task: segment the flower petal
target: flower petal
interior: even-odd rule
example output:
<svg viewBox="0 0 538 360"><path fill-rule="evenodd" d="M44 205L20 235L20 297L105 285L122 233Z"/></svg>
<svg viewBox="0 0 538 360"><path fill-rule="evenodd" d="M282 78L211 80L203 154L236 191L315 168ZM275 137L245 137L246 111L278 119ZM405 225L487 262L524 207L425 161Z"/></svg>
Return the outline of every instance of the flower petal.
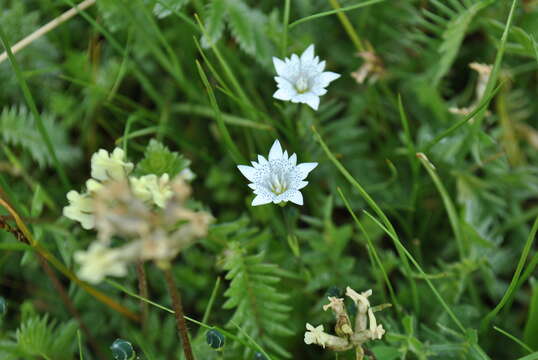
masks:
<svg viewBox="0 0 538 360"><path fill-rule="evenodd" d="M261 166L267 163L267 161L262 155L258 155L258 162L260 166Z"/></svg>
<svg viewBox="0 0 538 360"><path fill-rule="evenodd" d="M292 98L294 94L289 91L290 90L284 89L279 89L273 94L273 98L286 101L292 99Z"/></svg>
<svg viewBox="0 0 538 360"><path fill-rule="evenodd" d="M272 60L276 70L277 74L281 75L285 70L286 66L285 62L279 59L280 58L273 57Z"/></svg>
<svg viewBox="0 0 538 360"><path fill-rule="evenodd" d="M302 64L304 64L312 62L314 58L314 44L311 44L302 54L300 58Z"/></svg>
<svg viewBox="0 0 538 360"><path fill-rule="evenodd" d="M240 171L249 181L254 182L257 176L257 172L258 173L256 169L252 167L243 165L239 165L237 166Z"/></svg>
<svg viewBox="0 0 538 360"><path fill-rule="evenodd" d="M269 161L282 158L283 154L282 148L278 140L275 140L270 150L269 155L268 157Z"/></svg>
<svg viewBox="0 0 538 360"><path fill-rule="evenodd" d="M292 202L298 205L303 205L303 197L300 191L296 190L291 190L293 191L289 191L289 193L286 198L288 202L289 201Z"/></svg>
<svg viewBox="0 0 538 360"><path fill-rule="evenodd" d="M272 201L271 199L263 195L257 195L253 200L251 205L253 206L257 206L271 203Z"/></svg>
<svg viewBox="0 0 538 360"><path fill-rule="evenodd" d="M313 95L306 98L305 103L309 106L314 110L317 110L319 106L320 100L319 96L312 94Z"/></svg>
<svg viewBox="0 0 538 360"><path fill-rule="evenodd" d="M294 152L289 158L289 161L292 166L296 166L297 160L297 156Z"/></svg>
<svg viewBox="0 0 538 360"><path fill-rule="evenodd" d="M296 189L299 190L307 186L308 185L308 181L299 181L295 186Z"/></svg>
<svg viewBox="0 0 538 360"><path fill-rule="evenodd" d="M316 166L317 168L318 163L314 162L310 162L308 163L302 163L297 165L297 169L300 175L299 175L301 179L302 179L306 178L310 171L311 172Z"/></svg>
<svg viewBox="0 0 538 360"><path fill-rule="evenodd" d="M328 71L320 74L317 80L317 85L324 87L328 86L331 82L341 77L341 75L334 72L330 72Z"/></svg>

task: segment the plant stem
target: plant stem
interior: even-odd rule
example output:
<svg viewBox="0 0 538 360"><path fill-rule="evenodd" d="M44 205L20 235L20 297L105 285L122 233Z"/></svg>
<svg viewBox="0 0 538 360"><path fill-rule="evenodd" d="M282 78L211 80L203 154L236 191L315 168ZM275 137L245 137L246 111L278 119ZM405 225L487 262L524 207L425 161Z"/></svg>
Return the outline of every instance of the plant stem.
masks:
<svg viewBox="0 0 538 360"><path fill-rule="evenodd" d="M180 292L175 285L172 272L171 271L171 266L169 263L164 266L160 267L164 273L168 288L171 298L177 325L178 329L178 334L182 342L184 353L187 360L194 360L186 323L184 316Z"/></svg>
<svg viewBox="0 0 538 360"><path fill-rule="evenodd" d="M76 319L81 329L84 333L88 339L90 345L94 351L96 355L100 358L105 358L107 357L103 354L94 338L91 334L89 330L83 321L79 313L74 304L69 297L66 290L46 260L42 255L38 254L37 253L37 257L41 266L45 272L52 282L53 286L57 291L64 304L73 317Z"/></svg>
<svg viewBox="0 0 538 360"><path fill-rule="evenodd" d="M355 46L358 52L361 52L365 50L361 40L347 16L344 12L340 12L336 14L339 18L342 25ZM340 3L336 0L328 0L333 8L333 9L337 10L341 8Z"/></svg>
<svg viewBox="0 0 538 360"><path fill-rule="evenodd" d="M139 292L140 296L146 299L148 298L148 291L147 280L143 261L139 260L136 265L136 268L138 280ZM142 314L141 315L142 329L143 327L144 333L147 329L147 321L149 309L147 302L141 300L140 302L141 310Z"/></svg>

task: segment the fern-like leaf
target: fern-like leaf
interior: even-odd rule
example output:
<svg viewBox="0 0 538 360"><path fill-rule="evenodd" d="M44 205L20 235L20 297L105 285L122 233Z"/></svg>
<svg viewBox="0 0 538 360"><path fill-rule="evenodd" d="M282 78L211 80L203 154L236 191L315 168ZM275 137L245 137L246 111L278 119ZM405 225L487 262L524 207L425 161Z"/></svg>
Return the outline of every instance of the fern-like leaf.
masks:
<svg viewBox="0 0 538 360"><path fill-rule="evenodd" d="M277 265L263 263L263 254L253 255L247 255L237 242L232 242L229 246L224 266L227 271L226 279L231 280L230 285L225 295L228 299L223 307L229 309L236 308L235 312L229 322L230 326L237 324L251 337L257 341L267 351L279 357L289 358L290 354L276 341L274 337L294 335L288 326L290 307L284 303L289 298L286 294L276 288L276 284L281 280L276 274L277 270ZM251 358L250 349L246 349L243 358Z"/></svg>
<svg viewBox="0 0 538 360"><path fill-rule="evenodd" d="M201 44L204 48L208 48L218 41L221 37L225 27L225 20L227 12L227 9L225 0L214 0L208 4L207 16L205 20L205 24L206 34L202 38Z"/></svg>
<svg viewBox="0 0 538 360"><path fill-rule="evenodd" d="M423 37L431 46L435 48L440 57L438 62L431 75L433 83L436 87L442 78L447 74L457 56L466 33L472 21L479 11L493 3L493 0L486 0L476 1L470 5L470 1L454 0L443 2L436 0L432 0L431 3L434 7L434 11L425 10L424 15L425 19L420 22L423 27L433 34L437 38L432 42L428 37Z"/></svg>
<svg viewBox="0 0 538 360"><path fill-rule="evenodd" d="M39 356L49 360L64 360L71 359L73 354L69 349L73 350L76 343L74 340L77 327L76 322L72 321L58 327L54 321L49 321L48 316L43 317L33 317L24 322L17 331L15 335L17 342L19 351L31 356Z"/></svg>
<svg viewBox="0 0 538 360"><path fill-rule="evenodd" d="M246 3L241 0L216 0L210 3L208 14L205 20L206 26L207 38L202 36L202 46L208 47L215 43L222 35L226 21L233 36L233 37L243 51L253 57L261 64L266 66L270 64L271 55L273 54L273 46L266 33L268 25L268 17L260 10L249 7Z"/></svg>
<svg viewBox="0 0 538 360"><path fill-rule="evenodd" d="M248 54L254 56L257 60L263 64L269 63L271 52L271 45L265 34L265 29L267 25L267 16L258 10L249 8L245 3L239 0L230 0L228 3L228 20L233 36L243 50Z"/></svg>
<svg viewBox="0 0 538 360"><path fill-rule="evenodd" d="M32 157L41 167L50 166L52 163L52 159L40 134L37 129L36 123L34 117L25 107L5 107L0 114L0 137L5 143L21 147L29 153ZM71 163L77 160L81 155L80 150L68 144L68 135L66 129L56 122L53 116L47 113L43 113L42 118L45 127L54 145L57 157L61 163Z"/></svg>

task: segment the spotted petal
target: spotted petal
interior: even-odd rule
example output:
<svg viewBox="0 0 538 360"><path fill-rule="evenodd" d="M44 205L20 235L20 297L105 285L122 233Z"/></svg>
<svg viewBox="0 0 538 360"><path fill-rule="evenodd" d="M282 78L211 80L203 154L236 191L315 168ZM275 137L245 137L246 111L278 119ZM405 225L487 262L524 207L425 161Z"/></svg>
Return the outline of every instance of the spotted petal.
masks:
<svg viewBox="0 0 538 360"><path fill-rule="evenodd" d="M303 205L303 197L300 191L296 190L291 190L293 191L289 191L289 193L287 197L287 200L298 205Z"/></svg>
<svg viewBox="0 0 538 360"><path fill-rule="evenodd" d="M255 182L256 176L257 174L257 170L253 167L243 165L239 165L237 166L240 171L249 181L254 182Z"/></svg>
<svg viewBox="0 0 538 360"><path fill-rule="evenodd" d="M282 148L278 140L275 140L270 150L269 155L268 157L269 161L282 158L283 154Z"/></svg>
<svg viewBox="0 0 538 360"><path fill-rule="evenodd" d="M256 206L268 204L272 202L272 199L266 196L262 195L257 195L253 200L251 205L254 206Z"/></svg>
<svg viewBox="0 0 538 360"><path fill-rule="evenodd" d="M302 163L297 165L297 169L300 175L301 180L307 177L308 174L316 167L317 167L318 163L314 162L311 162L307 163Z"/></svg>

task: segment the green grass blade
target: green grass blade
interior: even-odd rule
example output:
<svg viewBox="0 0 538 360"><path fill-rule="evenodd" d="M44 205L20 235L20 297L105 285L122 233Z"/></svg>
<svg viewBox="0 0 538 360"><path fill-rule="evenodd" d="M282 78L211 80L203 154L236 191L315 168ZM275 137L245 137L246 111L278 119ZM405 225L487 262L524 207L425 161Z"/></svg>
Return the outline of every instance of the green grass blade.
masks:
<svg viewBox="0 0 538 360"><path fill-rule="evenodd" d="M455 207L447 191L438 175L434 166L423 153L416 153L418 158L432 179L437 189L441 196L448 215L450 224L454 233L460 258L462 261L465 257L465 252L463 242L463 234L460 221Z"/></svg>
<svg viewBox="0 0 538 360"><path fill-rule="evenodd" d="M216 57L220 64L226 76L235 90L242 103L244 102L243 109L247 114L251 115L256 119L256 113L248 109L254 107L234 74L218 48L216 44L212 43L211 48ZM203 34L204 34L206 37L207 33L203 24L200 18L195 13L195 17Z"/></svg>
<svg viewBox="0 0 538 360"><path fill-rule="evenodd" d="M531 354L517 359L518 360L538 360L538 352L535 352Z"/></svg>
<svg viewBox="0 0 538 360"><path fill-rule="evenodd" d="M422 268L414 258L407 250L400 241L397 237L396 237L372 215L365 210L363 212L368 216L390 237L394 240L397 245L404 253L415 267L420 274L424 279L430 288L441 305L462 333L465 333L465 328L463 325L438 291Z"/></svg>
<svg viewBox="0 0 538 360"><path fill-rule="evenodd" d="M117 282L107 278L106 282L115 288L134 298L145 302L163 311L173 314L175 313L174 310L139 295L129 290L125 287ZM253 350L259 350L257 347L249 343L229 332L220 327L216 326L212 326L194 319L184 315L184 319L199 326L209 330L213 329L217 330L230 339L238 342L245 346L250 348Z"/></svg>
<svg viewBox="0 0 538 360"><path fill-rule="evenodd" d="M0 25L0 39L4 47L14 71L15 75L23 93L25 100L35 119L38 130L43 140L52 159L54 166L58 172L63 186L66 191L72 188L62 165L59 161L49 135L45 127L37 106L20 67L11 50L11 45L7 37L1 24Z"/></svg>
<svg viewBox="0 0 538 360"><path fill-rule="evenodd" d="M530 353L532 352L532 349L522 341L516 337L502 329L496 326L492 327L497 331L505 336L515 342L523 348Z"/></svg>
<svg viewBox="0 0 538 360"><path fill-rule="evenodd" d="M290 15L290 12L291 0L285 0L284 10L283 17L283 29L282 42L281 53L282 57L285 57L287 53L288 31L289 27L288 27Z"/></svg>
<svg viewBox="0 0 538 360"><path fill-rule="evenodd" d="M382 273L382 275L390 294L391 300L395 307L398 312L400 311L400 307L392 285L385 269L382 263L375 247L368 233L363 226L352 209L347 199L340 188L336 188L345 205L349 213L350 213L359 229L365 237L367 241L369 250L373 257L375 262L379 269Z"/></svg>
<svg viewBox="0 0 538 360"><path fill-rule="evenodd" d="M497 305L483 320L481 326L482 332L488 328L490 322L498 313L510 299L514 296L519 280L522 271L526 261L535 239L536 233L538 229L538 218L536 218L526 242L521 255L514 274L511 281L509 286L504 295L500 301Z"/></svg>
<svg viewBox="0 0 538 360"><path fill-rule="evenodd" d="M370 0L361 3L341 8L333 10L322 12L305 17L292 22L289 26L290 29L302 23L323 17L353 10L372 5L385 1L386 0Z"/></svg>
<svg viewBox="0 0 538 360"><path fill-rule="evenodd" d="M206 75L200 63L196 60L196 64L201 78L206 88L210 101L215 113L215 119L221 135L225 144L227 149L234 160L238 164L247 162L246 161L232 139L225 124L214 93L212 88Z"/></svg>
<svg viewBox="0 0 538 360"><path fill-rule="evenodd" d="M534 349L538 349L538 337L536 336L538 333L538 284L534 283L532 287L532 294L529 307L528 314L524 331L524 340L528 343L530 347Z"/></svg>
<svg viewBox="0 0 538 360"><path fill-rule="evenodd" d="M398 239L398 243L400 243L398 236L391 222L379 206L360 184L345 168L334 155L325 143L320 135L314 127L312 127L316 139L319 143L326 154L340 172L353 187L356 188L361 196L382 220L382 221L385 226L392 234L391 238ZM415 280L412 276L410 267L407 259L399 246L395 246L401 261L404 267L405 272L411 287L415 312L419 313L420 304Z"/></svg>
<svg viewBox="0 0 538 360"><path fill-rule="evenodd" d="M462 119L442 132L424 146L421 152L427 152L435 145L444 138L448 136L464 125L478 114L483 111L488 107L490 102L496 94L502 85L501 83L498 87L487 96L484 96L478 106L470 113Z"/></svg>

